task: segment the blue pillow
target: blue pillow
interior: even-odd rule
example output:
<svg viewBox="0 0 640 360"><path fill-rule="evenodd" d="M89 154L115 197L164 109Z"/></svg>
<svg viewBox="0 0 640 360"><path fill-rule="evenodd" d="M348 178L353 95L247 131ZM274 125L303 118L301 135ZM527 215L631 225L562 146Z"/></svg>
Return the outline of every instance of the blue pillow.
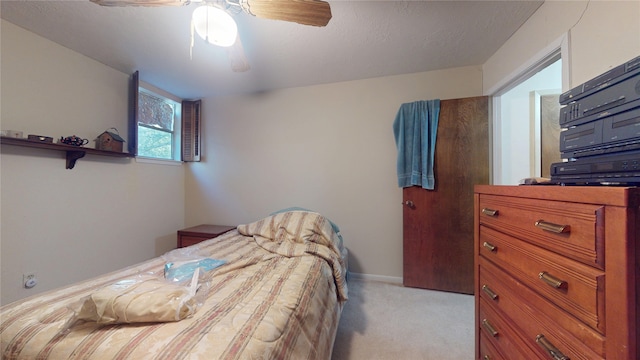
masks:
<svg viewBox="0 0 640 360"><path fill-rule="evenodd" d="M272 216L280 213L292 211L302 211L317 212L315 211L299 207L291 207L283 209L274 212L268 215ZM338 226L333 222L329 219L327 217L327 219L330 223L333 229L333 230L336 234L340 232L340 230Z"/></svg>

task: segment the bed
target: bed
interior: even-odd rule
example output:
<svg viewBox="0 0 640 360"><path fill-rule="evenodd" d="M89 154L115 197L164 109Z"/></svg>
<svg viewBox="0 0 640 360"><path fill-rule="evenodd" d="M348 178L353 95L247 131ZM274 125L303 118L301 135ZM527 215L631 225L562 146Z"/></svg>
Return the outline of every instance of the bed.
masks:
<svg viewBox="0 0 640 360"><path fill-rule="evenodd" d="M222 236L185 248L177 249L157 258L89 280L37 295L0 307L0 331L2 359L11 359L330 359L342 308L348 297L346 274L347 251L335 225L320 214L308 211L286 211L271 215L253 223L241 225ZM101 308L95 296L124 283L139 283L139 279L152 279L154 283L184 287L189 295L190 313L176 320L158 320L142 317L137 321L130 315L112 316L109 321L103 321L105 316L92 319L81 314ZM193 265L194 259L212 259L221 262L210 269L196 266L197 272L186 281L171 281L166 269L176 263ZM156 290L138 293L135 298L159 301ZM124 298L120 293L108 303L115 309L115 300ZM135 307L132 300L123 307L128 312ZM143 305L141 311L153 312L153 305ZM172 303L171 298L161 304Z"/></svg>

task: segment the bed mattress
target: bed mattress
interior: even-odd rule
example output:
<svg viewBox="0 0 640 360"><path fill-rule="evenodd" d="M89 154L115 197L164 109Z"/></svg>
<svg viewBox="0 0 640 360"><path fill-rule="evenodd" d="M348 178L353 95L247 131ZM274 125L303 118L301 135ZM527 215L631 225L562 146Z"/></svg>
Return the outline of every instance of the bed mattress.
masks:
<svg viewBox="0 0 640 360"><path fill-rule="evenodd" d="M330 359L342 307L347 298L346 273L346 250L339 235L334 232L327 219L316 213L296 211L277 214L238 228L221 236L103 276L35 296L0 308L0 331L2 359ZM90 321L72 321L87 298L101 289L123 280L146 276L156 276L162 280L168 259L187 254L195 254L225 261L222 265L201 275L201 282L206 285L207 292L193 315L178 321L163 322L102 324Z"/></svg>

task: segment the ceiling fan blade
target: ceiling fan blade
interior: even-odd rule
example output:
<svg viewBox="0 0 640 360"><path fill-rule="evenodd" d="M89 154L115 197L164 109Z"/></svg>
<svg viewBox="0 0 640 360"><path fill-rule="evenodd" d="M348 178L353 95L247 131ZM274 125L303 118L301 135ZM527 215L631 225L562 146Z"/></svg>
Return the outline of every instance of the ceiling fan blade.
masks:
<svg viewBox="0 0 640 360"><path fill-rule="evenodd" d="M232 71L235 72L245 72L250 70L250 66L246 57L240 38L239 33L235 42L232 46L226 48Z"/></svg>
<svg viewBox="0 0 640 360"><path fill-rule="evenodd" d="M320 26L326 26L332 16L329 3L321 0L240 0L241 7L248 13L257 17L278 20L293 22L305 25Z"/></svg>
<svg viewBox="0 0 640 360"><path fill-rule="evenodd" d="M171 6L177 6L188 5L190 2L190 0L90 0L90 1L99 5L106 6L144 6L148 7Z"/></svg>

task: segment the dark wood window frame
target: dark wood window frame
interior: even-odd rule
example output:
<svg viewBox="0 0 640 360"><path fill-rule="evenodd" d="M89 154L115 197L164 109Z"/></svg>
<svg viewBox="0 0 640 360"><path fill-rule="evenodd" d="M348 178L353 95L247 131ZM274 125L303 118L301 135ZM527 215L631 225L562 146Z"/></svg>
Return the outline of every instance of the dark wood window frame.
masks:
<svg viewBox="0 0 640 360"><path fill-rule="evenodd" d="M201 161L201 118L202 100L182 100L181 134L180 144L181 152L181 161L186 162L197 162ZM138 112L139 90L139 72L137 71L131 75L131 85L129 97L129 124L128 132L129 136L128 147L129 153L138 156Z"/></svg>

